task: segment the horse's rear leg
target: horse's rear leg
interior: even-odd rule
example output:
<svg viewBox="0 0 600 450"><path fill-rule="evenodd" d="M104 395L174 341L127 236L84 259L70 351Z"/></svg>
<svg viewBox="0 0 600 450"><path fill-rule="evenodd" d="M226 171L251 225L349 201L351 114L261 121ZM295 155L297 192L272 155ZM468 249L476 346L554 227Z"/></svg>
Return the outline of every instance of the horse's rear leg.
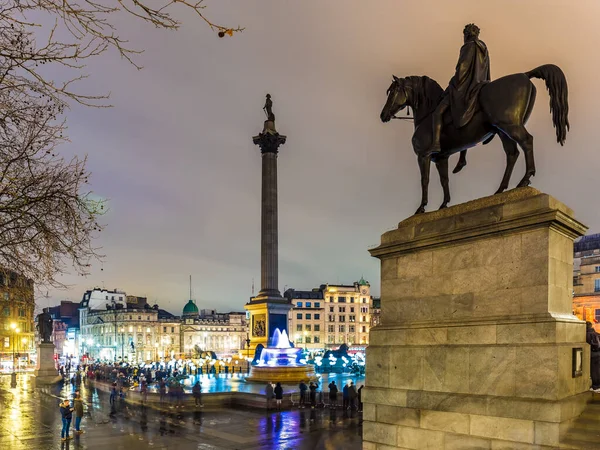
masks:
<svg viewBox="0 0 600 450"><path fill-rule="evenodd" d="M503 144L503 148L506 154L506 166L504 174L500 186L496 192L496 194L503 192L507 189L509 184L510 180L514 167L519 155L519 151L516 142L500 131L499 136Z"/></svg>
<svg viewBox="0 0 600 450"><path fill-rule="evenodd" d="M447 157L436 160L436 167L438 171L444 195L443 202L439 209L446 208L450 200L449 182L448 171L448 158Z"/></svg>
<svg viewBox="0 0 600 450"><path fill-rule="evenodd" d="M533 150L533 137L526 129L523 125L512 125L514 126L502 127L498 127L514 141L519 144L525 155L526 171L524 176L517 186L518 187L524 187L530 185L530 178L536 174Z"/></svg>

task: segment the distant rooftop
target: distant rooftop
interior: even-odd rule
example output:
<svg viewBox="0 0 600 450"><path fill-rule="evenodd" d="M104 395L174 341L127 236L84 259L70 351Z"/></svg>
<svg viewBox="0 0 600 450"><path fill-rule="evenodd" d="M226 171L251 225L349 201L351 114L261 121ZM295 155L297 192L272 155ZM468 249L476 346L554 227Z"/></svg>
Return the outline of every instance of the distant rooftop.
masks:
<svg viewBox="0 0 600 450"><path fill-rule="evenodd" d="M584 236L576 240L574 244L574 252L576 253L583 252L587 252L600 249L600 233L594 234Z"/></svg>

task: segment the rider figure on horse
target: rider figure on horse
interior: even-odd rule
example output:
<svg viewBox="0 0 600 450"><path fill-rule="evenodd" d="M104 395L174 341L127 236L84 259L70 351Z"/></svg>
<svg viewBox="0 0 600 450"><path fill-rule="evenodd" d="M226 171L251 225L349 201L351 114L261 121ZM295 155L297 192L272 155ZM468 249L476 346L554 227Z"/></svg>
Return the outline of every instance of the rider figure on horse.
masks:
<svg viewBox="0 0 600 450"><path fill-rule="evenodd" d="M440 140L444 112L450 107L451 114L454 126L458 129L467 125L478 108L478 96L483 83L490 81L490 64L488 51L484 42L479 39L480 29L474 24L467 24L464 29L464 44L461 48L455 74L451 79L447 88L433 114L433 134L430 152L434 154L441 151ZM459 164L455 170L455 173L466 164L466 149L461 154Z"/></svg>

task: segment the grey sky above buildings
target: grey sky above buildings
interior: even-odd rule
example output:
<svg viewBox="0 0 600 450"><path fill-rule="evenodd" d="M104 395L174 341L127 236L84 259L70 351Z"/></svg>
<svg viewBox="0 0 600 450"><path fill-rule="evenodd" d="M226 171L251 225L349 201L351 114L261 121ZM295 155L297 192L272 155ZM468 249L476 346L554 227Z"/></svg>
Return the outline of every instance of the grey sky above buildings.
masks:
<svg viewBox="0 0 600 450"><path fill-rule="evenodd" d="M465 23L476 22L490 51L492 78L529 70L544 63L555 63L565 71L569 84L571 130L564 148L555 143L547 94L540 79L536 106L528 127L534 138L537 173L532 185L558 198L576 211L576 216L594 231L600 230L596 183L599 166L596 121L600 87L598 83L600 36L597 26L600 4L595 1L384 1L368 2L353 0L285 2L273 0L207 1L206 13L217 22L245 26L244 33L220 39L198 20L188 17L179 32L161 32L125 16L120 23L126 38L146 51L137 59L145 68L139 72L111 52L88 66L92 77L81 85L91 92L112 92L113 110L73 107L68 116L72 143L62 148L64 154L88 154L92 190L110 200L110 211L103 220L108 226L97 241L106 255L105 263L93 265L91 277L64 277L73 288L49 293L50 304L65 298L79 301L86 289L102 285L145 297L178 315L188 298L188 275L192 273L194 297L199 307L240 311L250 296L253 277L257 293L260 288L260 153L251 140L262 128L264 95L271 92L279 132L289 136L279 155L280 288L308 289L323 283L351 283L363 276L371 282L374 294L379 294L379 262L368 255L368 247L378 244L380 235L411 214L418 204L420 188L416 160L409 143L413 124L397 121L384 125L378 120L392 76L429 75L445 87L454 71ZM505 155L497 139L491 145L470 150L468 168L451 179L452 205L493 193L501 180ZM441 204L441 188L433 168L429 210ZM511 187L522 177L524 162L521 154Z"/></svg>

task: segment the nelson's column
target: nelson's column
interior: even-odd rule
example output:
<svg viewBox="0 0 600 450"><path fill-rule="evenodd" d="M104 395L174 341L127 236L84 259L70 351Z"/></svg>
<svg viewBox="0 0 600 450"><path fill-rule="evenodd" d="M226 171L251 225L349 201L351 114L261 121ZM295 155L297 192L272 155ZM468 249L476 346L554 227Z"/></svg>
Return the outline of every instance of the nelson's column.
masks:
<svg viewBox="0 0 600 450"><path fill-rule="evenodd" d="M268 119L264 121L263 131L258 135L253 137L254 144L260 146L262 161L261 230L261 289L257 296L251 298L245 306L250 315L250 348L254 354L257 345L267 346L276 328L287 331L288 314L293 305L286 299L282 297L278 288L278 206L277 183L277 158L279 146L286 142L286 136L280 134L276 131L271 96L267 94L264 109Z"/></svg>

